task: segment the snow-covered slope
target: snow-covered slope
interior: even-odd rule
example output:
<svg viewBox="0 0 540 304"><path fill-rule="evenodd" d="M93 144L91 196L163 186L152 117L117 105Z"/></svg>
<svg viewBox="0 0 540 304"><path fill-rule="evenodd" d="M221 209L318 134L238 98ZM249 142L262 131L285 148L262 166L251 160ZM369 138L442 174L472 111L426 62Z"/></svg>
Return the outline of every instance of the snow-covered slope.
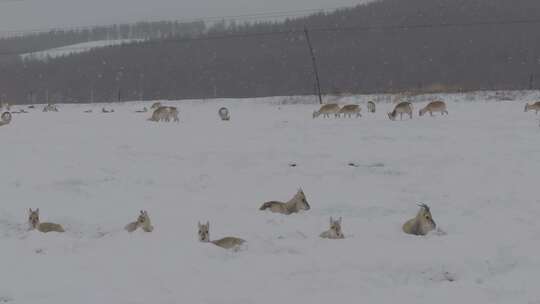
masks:
<svg viewBox="0 0 540 304"><path fill-rule="evenodd" d="M180 107L181 123L153 123L146 120L149 115L132 113L143 104L113 105L116 113L100 114L96 105L93 115L82 112L93 106L61 105L58 113L33 112L15 116L11 124L0 128L1 165L0 170L0 302L57 304L72 303L381 303L539 303L540 299L537 278L540 271L540 199L537 192L540 167L540 131L536 114L523 112L523 100L515 102L466 102L448 95L449 117L415 117L410 121L389 121L386 116L393 104L378 103L378 112L359 119L311 119L315 104L277 105L276 99L266 102L213 101L209 102L167 102ZM401 225L417 213L417 201L430 205L435 221L447 235L411 236L401 232ZM288 200L302 186L313 209L290 217L258 211L264 200ZM197 221L211 221L211 239L232 235L248 240L247 248L235 254L197 241ZM42 220L61 223L68 230L65 234L26 232L27 208L40 208ZM148 210L156 230L151 233L122 231L125 224L135 219L140 209ZM329 216L342 216L346 240L322 240L317 235L327 229ZM223 105L231 109L232 121L220 122L216 111Z"/></svg>
<svg viewBox="0 0 540 304"><path fill-rule="evenodd" d="M88 52L94 49L99 48L110 46L133 43L143 41L142 39L119 39L117 40L108 40L94 41L70 45L52 49L43 51L24 54L20 55L22 59L46 60L50 58L54 58L66 56L72 54L76 54L81 53Z"/></svg>

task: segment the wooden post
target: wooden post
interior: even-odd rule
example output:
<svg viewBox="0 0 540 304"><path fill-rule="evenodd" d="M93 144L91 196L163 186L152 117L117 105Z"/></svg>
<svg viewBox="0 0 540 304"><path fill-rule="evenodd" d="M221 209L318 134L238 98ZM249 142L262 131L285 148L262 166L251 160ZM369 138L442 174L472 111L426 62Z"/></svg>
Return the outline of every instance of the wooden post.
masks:
<svg viewBox="0 0 540 304"><path fill-rule="evenodd" d="M317 66L315 54L312 46L309 34L307 27L303 29L305 34L306 39L310 52L310 53L312 60L314 76L315 78L316 92L318 96L320 105L321 104L323 104L321 89L320 84L320 80Z"/></svg>

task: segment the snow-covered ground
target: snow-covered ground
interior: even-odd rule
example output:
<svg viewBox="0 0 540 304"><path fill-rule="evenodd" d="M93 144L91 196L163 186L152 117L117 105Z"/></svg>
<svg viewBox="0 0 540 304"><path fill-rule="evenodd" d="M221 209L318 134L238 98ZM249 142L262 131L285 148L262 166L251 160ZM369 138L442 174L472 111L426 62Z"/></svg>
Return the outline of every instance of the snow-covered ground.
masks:
<svg viewBox="0 0 540 304"><path fill-rule="evenodd" d="M52 49L48 50L24 54L20 55L21 58L27 60L31 59L36 60L46 60L52 58L56 58L65 56L73 54L88 52L94 49L99 48L118 45L126 44L143 41L142 39L120 39L116 40L106 40L94 41L70 45Z"/></svg>
<svg viewBox="0 0 540 304"><path fill-rule="evenodd" d="M466 102L448 95L449 117L416 117L412 120L390 122L386 116L393 104L379 102L377 114L366 114L360 119L312 119L311 113L318 106L307 104L278 105L277 99L254 102L247 101L165 102L180 107L181 123L152 123L145 119L150 115L133 113L142 103L114 105L116 113L100 114L101 105L61 105L58 113L33 112L14 116L11 124L0 128L0 194L0 303L117 303L247 303L540 303L538 280L540 272L540 202L538 183L540 171L540 130L536 114L523 112L524 100L509 102ZM418 211L417 202L429 204L436 223L447 235L410 236L401 232L401 225ZM287 216L258 211L264 200L288 200L300 186L304 189L312 209L304 213ZM197 241L197 221L211 221L211 239L232 235L247 239L247 247L236 253ZM42 221L60 222L67 230L66 234L27 232L27 209L40 207ZM124 225L135 219L140 209L147 209L156 229L151 233L123 231ZM322 240L317 235L327 229L329 216L342 217L345 240ZM221 122L216 112L222 105L231 108L232 121ZM91 106L96 110L91 114L82 113Z"/></svg>

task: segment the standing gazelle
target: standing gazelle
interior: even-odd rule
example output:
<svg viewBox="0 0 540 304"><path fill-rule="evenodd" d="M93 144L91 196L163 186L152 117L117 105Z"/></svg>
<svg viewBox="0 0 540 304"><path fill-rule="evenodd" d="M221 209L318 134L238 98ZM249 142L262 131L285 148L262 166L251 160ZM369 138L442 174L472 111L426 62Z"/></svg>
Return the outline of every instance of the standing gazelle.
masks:
<svg viewBox="0 0 540 304"><path fill-rule="evenodd" d="M334 104L326 104L322 106L321 107L318 111L314 111L313 114L313 118L316 118L322 114L323 116L324 117L329 118L331 114L334 114L336 118L339 115L337 114L340 110L340 108L338 104L332 103Z"/></svg>
<svg viewBox="0 0 540 304"><path fill-rule="evenodd" d="M340 118L342 113L344 117L347 116L351 119L352 115L356 115L356 117L361 117L361 113L360 115L361 110L360 106L355 104L349 104L351 105L346 105L342 107L336 115Z"/></svg>
<svg viewBox="0 0 540 304"><path fill-rule="evenodd" d="M376 106L374 102L373 101L369 101L367 104L367 108L369 113L375 113L376 111Z"/></svg>
<svg viewBox="0 0 540 304"><path fill-rule="evenodd" d="M531 110L536 112L537 115L539 110L540 112L540 101L532 104L528 104L528 102L525 106L524 112L526 112L531 111Z"/></svg>
<svg viewBox="0 0 540 304"><path fill-rule="evenodd" d="M412 104L409 102L399 102L401 103L397 104L392 112L388 113L388 118L389 116L390 120L395 120L398 114L400 115L400 119L402 119L403 114L408 114L410 118L411 119L412 119L412 115L413 109Z"/></svg>
<svg viewBox="0 0 540 304"><path fill-rule="evenodd" d="M415 218L411 219L404 224L402 228L404 232L408 234L419 235L425 235L431 231L436 229L436 224L431 214L430 209L427 205L423 204L417 204L421 207Z"/></svg>
<svg viewBox="0 0 540 304"><path fill-rule="evenodd" d="M211 243L219 247L226 249L232 249L236 250L243 244L247 241L236 237L227 237L217 240L211 241L209 234L209 221L205 224L198 223L198 229L199 241L207 243Z"/></svg>
<svg viewBox="0 0 540 304"><path fill-rule="evenodd" d="M444 114L448 115L447 107L445 102L441 101L432 101L425 107L419 110L419 116L423 116L426 112L429 112L431 116L433 116L433 112L440 112L442 116Z"/></svg>
<svg viewBox="0 0 540 304"><path fill-rule="evenodd" d="M321 239L322 238L335 239L344 239L344 235L341 228L342 220L341 216L338 220L334 220L331 216L330 218L330 229L320 234Z"/></svg>
<svg viewBox="0 0 540 304"><path fill-rule="evenodd" d="M285 203L277 201L273 201L267 202L262 205L259 210L264 210L269 209L271 212L284 214L289 215L293 213L297 213L301 210L310 210L310 206L306 199L305 195L302 189L299 189L295 196L287 202Z"/></svg>

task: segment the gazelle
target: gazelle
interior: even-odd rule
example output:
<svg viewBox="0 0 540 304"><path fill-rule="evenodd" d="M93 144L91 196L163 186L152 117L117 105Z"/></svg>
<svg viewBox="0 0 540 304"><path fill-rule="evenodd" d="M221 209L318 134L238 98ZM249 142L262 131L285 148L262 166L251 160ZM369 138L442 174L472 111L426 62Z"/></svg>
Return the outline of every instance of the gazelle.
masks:
<svg viewBox="0 0 540 304"><path fill-rule="evenodd" d="M225 121L229 121L230 119L230 114L229 110L225 107L223 107L219 109L218 113L221 119L221 120Z"/></svg>
<svg viewBox="0 0 540 304"><path fill-rule="evenodd" d="M313 118L316 118L322 114L324 118L325 117L328 118L332 114L334 114L335 117L339 116L336 114L339 112L340 108L338 104L332 103L334 104L326 104L322 106L321 107L318 111L314 111L313 114Z"/></svg>
<svg viewBox="0 0 540 304"><path fill-rule="evenodd" d="M297 213L301 210L310 210L310 206L306 199L305 195L302 189L299 189L295 196L287 202L285 203L277 201L273 201L267 202L262 205L259 210L264 210L268 209L272 212L276 213L280 213L288 215L293 213Z"/></svg>
<svg viewBox="0 0 540 304"><path fill-rule="evenodd" d="M415 218L411 219L404 224L402 228L404 232L408 234L419 235L425 235L429 232L436 229L436 224L431 214L430 209L427 205L423 204L417 204L421 207Z"/></svg>
<svg viewBox="0 0 540 304"><path fill-rule="evenodd" d="M36 229L41 232L45 233L50 232L66 232L60 224L52 223L47 222L41 223L39 217L39 208L34 211L31 209L29 209L28 221L30 226L31 231L32 230Z"/></svg>
<svg viewBox="0 0 540 304"><path fill-rule="evenodd" d="M198 223L198 229L199 241L207 243L211 243L219 247L226 249L237 249L247 241L236 237L227 237L217 240L211 241L209 234L209 221L205 224Z"/></svg>
<svg viewBox="0 0 540 304"><path fill-rule="evenodd" d="M344 235L342 232L341 226L342 222L341 216L338 220L334 220L331 216L330 218L330 229L320 234L321 239L322 238L335 239L344 239Z"/></svg>
<svg viewBox="0 0 540 304"><path fill-rule="evenodd" d="M419 110L419 116L423 116L426 112L429 112L431 116L433 116L433 112L440 112L442 116L444 114L448 115L447 107L445 102L443 101L432 101L425 107Z"/></svg>
<svg viewBox="0 0 540 304"><path fill-rule="evenodd" d="M57 105L51 104L50 103L48 104L43 108L43 112L58 112L58 108L55 106Z"/></svg>
<svg viewBox="0 0 540 304"><path fill-rule="evenodd" d="M526 112L531 111L531 110L536 112L537 115L539 110L540 112L540 101L532 104L526 104L525 107L524 112Z"/></svg>
<svg viewBox="0 0 540 304"><path fill-rule="evenodd" d="M107 110L104 106L104 108L102 108L102 113L114 113L114 109Z"/></svg>
<svg viewBox="0 0 540 304"><path fill-rule="evenodd" d="M351 105L346 105L344 106L338 111L337 116L340 117L342 113L345 118L345 116L352 117L352 115L356 115L356 117L361 117L360 111L361 113L361 108L359 105L353 104L349 104Z"/></svg>
<svg viewBox="0 0 540 304"><path fill-rule="evenodd" d="M178 111L176 107L171 107L163 106L156 109L149 120L157 122L162 121L169 122L172 118L175 122L179 122Z"/></svg>
<svg viewBox="0 0 540 304"><path fill-rule="evenodd" d="M374 102L373 101L369 101L367 104L367 108L369 113L375 113L376 111L376 106Z"/></svg>
<svg viewBox="0 0 540 304"><path fill-rule="evenodd" d="M397 104L392 112L388 113L388 118L389 116L390 120L395 120L398 114L400 115L400 119L402 119L403 114L408 114L410 118L411 119L412 119L412 115L413 109L412 104L409 102L399 102L401 103Z"/></svg>
<svg viewBox="0 0 540 304"><path fill-rule="evenodd" d="M0 126L6 125L10 123L12 119L12 114L9 112L4 112L0 117Z"/></svg>
<svg viewBox="0 0 540 304"><path fill-rule="evenodd" d="M146 232L152 232L154 228L151 224L151 221L147 212L148 211L145 211L141 210L137 220L126 225L124 229L131 233L132 232L133 232L140 227Z"/></svg>

